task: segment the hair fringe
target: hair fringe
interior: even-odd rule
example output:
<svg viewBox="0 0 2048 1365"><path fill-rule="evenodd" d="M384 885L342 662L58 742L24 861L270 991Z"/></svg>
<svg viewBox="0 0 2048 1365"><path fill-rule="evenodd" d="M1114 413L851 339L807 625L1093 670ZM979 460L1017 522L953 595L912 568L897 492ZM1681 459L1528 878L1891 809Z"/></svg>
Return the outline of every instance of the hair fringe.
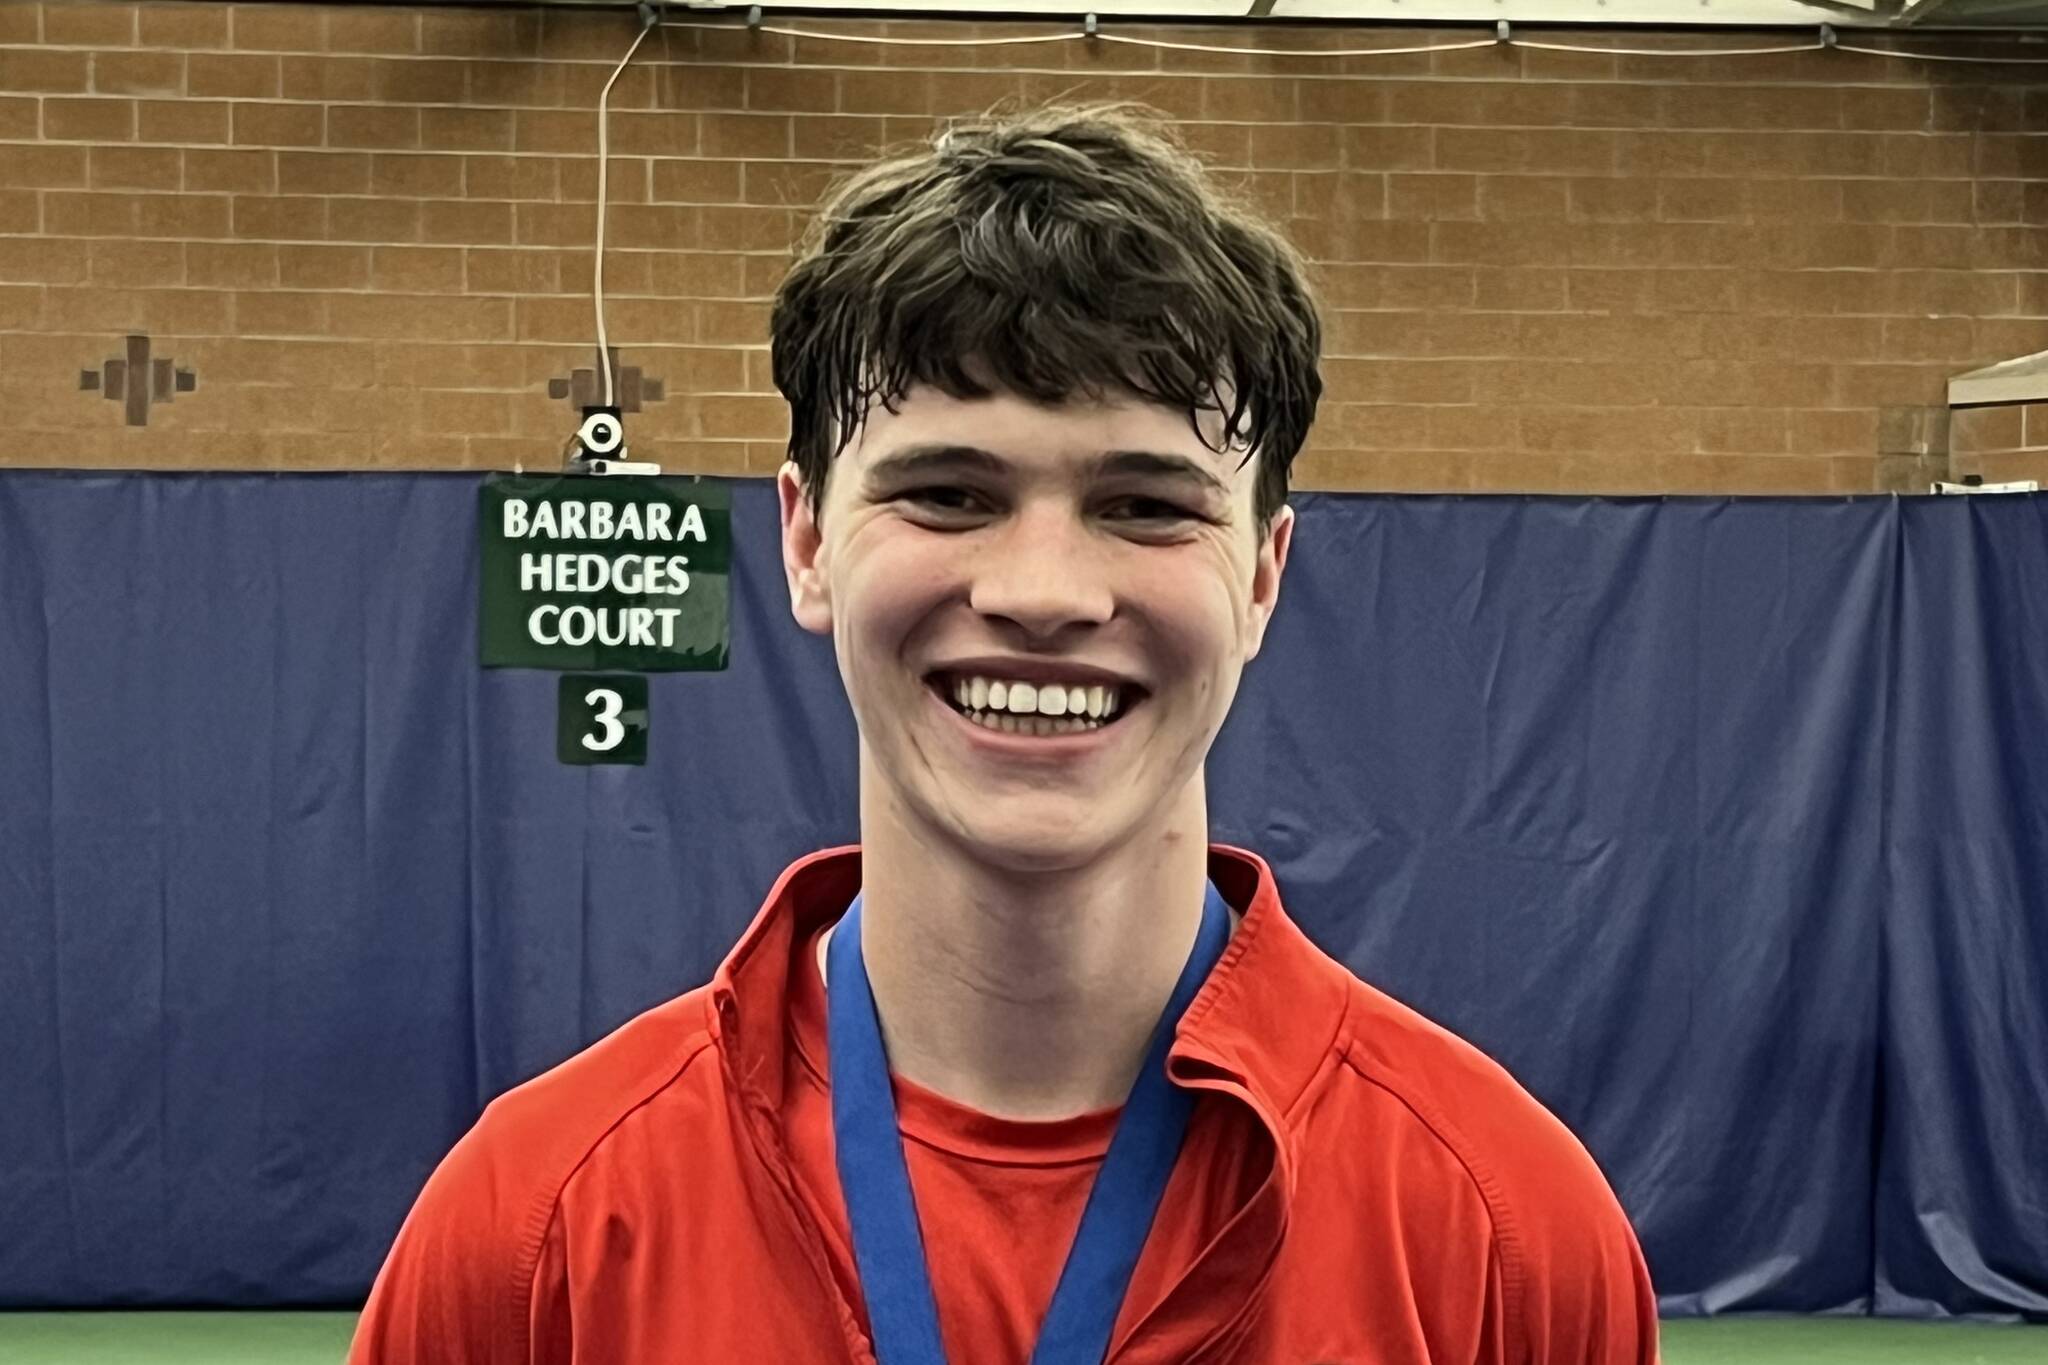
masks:
<svg viewBox="0 0 2048 1365"><path fill-rule="evenodd" d="M932 385L956 398L983 398L1000 389L1048 404L1126 394L1185 412L1205 446L1261 457L1254 502L1262 528L1285 499L1289 471L1311 425L1320 396L1320 321L1303 256L1245 203L1213 183L1199 158L1171 135L1163 113L1133 101L1095 101L1011 111L999 105L979 115L949 121L923 141L888 153L829 189L774 300L770 324L773 379L792 408L790 450L816 511L832 464L877 401L891 412L915 384ZM1209 444L1203 414L1222 413L1221 445Z"/></svg>

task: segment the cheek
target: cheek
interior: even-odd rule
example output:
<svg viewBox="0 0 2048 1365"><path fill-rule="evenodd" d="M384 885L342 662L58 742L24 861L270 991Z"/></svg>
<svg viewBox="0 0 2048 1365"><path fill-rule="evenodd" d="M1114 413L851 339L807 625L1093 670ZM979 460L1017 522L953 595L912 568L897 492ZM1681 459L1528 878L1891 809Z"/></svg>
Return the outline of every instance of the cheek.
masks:
<svg viewBox="0 0 2048 1365"><path fill-rule="evenodd" d="M946 557L920 536L884 533L879 529L850 539L834 585L836 634L842 661L856 651L869 658L899 656L948 595L949 571Z"/></svg>
<svg viewBox="0 0 2048 1365"><path fill-rule="evenodd" d="M1150 623L1156 645L1166 657L1161 662L1187 682L1196 695L1207 697L1215 692L1218 674L1233 671L1242 664L1244 611L1248 593L1230 575L1236 567L1210 561L1197 563L1192 557L1185 561L1153 564L1131 581L1130 607L1136 615Z"/></svg>

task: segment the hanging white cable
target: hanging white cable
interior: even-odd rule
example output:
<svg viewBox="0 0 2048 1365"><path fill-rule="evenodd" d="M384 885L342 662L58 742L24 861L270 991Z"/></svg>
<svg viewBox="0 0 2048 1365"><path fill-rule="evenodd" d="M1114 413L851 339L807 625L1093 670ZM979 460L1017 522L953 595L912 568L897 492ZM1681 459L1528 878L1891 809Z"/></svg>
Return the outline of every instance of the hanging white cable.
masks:
<svg viewBox="0 0 2048 1365"><path fill-rule="evenodd" d="M604 406L612 406L614 401L614 378L604 311L604 270L608 184L608 102L613 86L631 61L644 39L658 25L650 19L642 27L603 87L597 109L598 143L597 211L593 290L599 361L603 376Z"/></svg>
<svg viewBox="0 0 2048 1365"><path fill-rule="evenodd" d="M1516 38L1506 40L1513 46L1541 50L1600 55L1661 56L1703 57L1708 56L1744 56L1794 53L1825 48L1828 44L1822 38L1803 44L1763 47L1699 49L1624 48L1562 43Z"/></svg>
<svg viewBox="0 0 2048 1365"><path fill-rule="evenodd" d="M1859 46L1839 42L1835 45L1842 51L1901 59L1999 65L2025 65L2048 64L2048 58L2003 58L1917 52Z"/></svg>
<svg viewBox="0 0 2048 1365"><path fill-rule="evenodd" d="M1183 43L1117 34L1076 32L997 38L954 39L886 37L826 33L769 26L751 26L749 30L814 41L867 43L885 46L936 46L989 47L1032 43L1097 40L1159 49L1298 58L1328 58L1407 55L1502 46L1605 55L1664 57L1731 57L1784 54L1833 47L1841 51L1899 59L1990 65L2048 65L2048 58L2007 58L1916 52L1867 47L1818 39L1811 43L1753 48L1622 48L1560 43L1509 36L1422 46L1345 49L1269 49ZM660 27L733 32L738 25L665 20Z"/></svg>
<svg viewBox="0 0 2048 1365"><path fill-rule="evenodd" d="M1152 40L1098 32L1095 37L1102 41L1173 50L1283 57L1327 57L1405 55L1496 46L1500 40L1490 37L1482 39L1430 45L1349 49L1314 49L1304 50L1247 48Z"/></svg>

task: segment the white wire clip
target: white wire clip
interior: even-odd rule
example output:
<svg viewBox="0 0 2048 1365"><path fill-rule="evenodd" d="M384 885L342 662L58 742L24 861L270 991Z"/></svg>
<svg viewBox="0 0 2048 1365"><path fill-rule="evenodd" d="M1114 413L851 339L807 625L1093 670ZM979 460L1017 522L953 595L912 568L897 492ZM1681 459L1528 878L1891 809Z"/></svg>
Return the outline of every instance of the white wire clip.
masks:
<svg viewBox="0 0 2048 1365"><path fill-rule="evenodd" d="M1838 41L1837 33L1831 25L1824 23L1819 26L1819 35L1821 46L1825 48L1836 48Z"/></svg>
<svg viewBox="0 0 2048 1365"><path fill-rule="evenodd" d="M1509 20L1503 19L1496 22L1496 41L1500 44L1512 45L1513 42Z"/></svg>
<svg viewBox="0 0 2048 1365"><path fill-rule="evenodd" d="M1084 36L1092 38L1098 35L1098 15L1094 12L1089 12L1085 14L1084 25Z"/></svg>
<svg viewBox="0 0 2048 1365"><path fill-rule="evenodd" d="M762 6L758 4L750 5L747 15L746 24L749 30L757 30L762 26L763 18Z"/></svg>

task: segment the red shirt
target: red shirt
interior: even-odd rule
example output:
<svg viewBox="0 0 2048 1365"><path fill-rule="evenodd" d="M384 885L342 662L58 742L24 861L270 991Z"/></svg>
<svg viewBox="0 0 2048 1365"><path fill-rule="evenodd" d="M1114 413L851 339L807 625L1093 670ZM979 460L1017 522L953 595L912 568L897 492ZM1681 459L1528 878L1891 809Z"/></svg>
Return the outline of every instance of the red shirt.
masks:
<svg viewBox="0 0 2048 1365"><path fill-rule="evenodd" d="M1201 1090L1189 1134L1120 1317L1109 1358L1118 1365L1555 1363L1645 1365L1656 1360L1655 1303L1637 1243L1597 1167L1569 1132L1477 1051L1357 980L1307 941L1284 914L1269 869L1252 854L1213 848L1210 876L1244 918L1179 1028L1168 1065L1177 1083ZM394 1245L357 1330L353 1362L873 1362L831 1152L821 988L807 947L859 888L858 850L817 853L791 866L711 984L646 1013L584 1053L496 1101L432 1176ZM949 1354L962 1365L1025 1360L1116 1115L1024 1124L985 1117L898 1080L899 1112Z"/></svg>

